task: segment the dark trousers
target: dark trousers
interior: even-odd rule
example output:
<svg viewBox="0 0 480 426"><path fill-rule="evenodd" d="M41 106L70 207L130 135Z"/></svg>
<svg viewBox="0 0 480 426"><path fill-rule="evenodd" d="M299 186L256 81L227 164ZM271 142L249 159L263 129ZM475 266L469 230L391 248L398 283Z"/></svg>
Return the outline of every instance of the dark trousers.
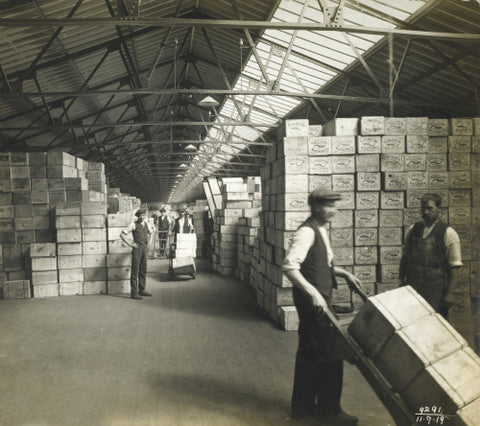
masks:
<svg viewBox="0 0 480 426"><path fill-rule="evenodd" d="M131 283L131 293L136 294L145 290L146 284L147 263L147 259L148 249L147 245L141 245L137 248L133 248L132 251Z"/></svg>
<svg viewBox="0 0 480 426"><path fill-rule="evenodd" d="M299 329L299 343L296 357L294 383L292 398L292 417L299 418L325 414L334 414L339 412L343 380L343 360L332 357L332 347L335 343L330 340L328 325L323 326L318 313L311 309L305 310L297 305L300 320Z"/></svg>

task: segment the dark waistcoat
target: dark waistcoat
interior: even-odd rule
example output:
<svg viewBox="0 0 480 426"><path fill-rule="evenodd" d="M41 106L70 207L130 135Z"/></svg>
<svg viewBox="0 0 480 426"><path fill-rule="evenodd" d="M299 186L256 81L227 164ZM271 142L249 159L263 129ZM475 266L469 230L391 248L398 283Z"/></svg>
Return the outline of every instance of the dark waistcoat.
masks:
<svg viewBox="0 0 480 426"><path fill-rule="evenodd" d="M300 270L304 277L329 301L332 293L332 289L338 287L333 272L333 268L328 265L327 250L326 246L318 228L319 224L312 218L308 218L300 227L307 226L314 230L315 236L314 244L310 249L302 265ZM307 308L312 305L309 296L304 295L302 291L294 287L294 298L297 308Z"/></svg>
<svg viewBox="0 0 480 426"><path fill-rule="evenodd" d="M146 223L144 227L140 221L136 221L135 224L135 229L132 233L134 242L138 244L142 244L144 245L148 244L149 239L148 230L148 225L147 227Z"/></svg>

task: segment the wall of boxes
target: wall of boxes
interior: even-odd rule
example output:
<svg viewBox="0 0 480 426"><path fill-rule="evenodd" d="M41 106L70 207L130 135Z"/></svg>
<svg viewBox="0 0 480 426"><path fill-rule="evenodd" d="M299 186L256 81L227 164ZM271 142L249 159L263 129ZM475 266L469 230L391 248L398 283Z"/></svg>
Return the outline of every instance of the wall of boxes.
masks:
<svg viewBox="0 0 480 426"><path fill-rule="evenodd" d="M339 118L323 126L309 125L308 120L287 120L285 128L279 135L277 144L270 149L265 166L261 172L263 190L259 237L255 242L253 283L257 291L258 302L284 329L295 329L298 323L291 292L291 283L282 275L280 267L293 233L309 215L307 200L308 193L315 188L324 187L342 193L342 200L337 203L338 212L328 229L336 264L353 272L362 279L364 291L368 294L380 293L399 286L398 268L406 229L420 218L420 197L426 192L438 192L443 198L443 218L458 231L462 244L463 263L458 294L458 305L468 308L471 296L478 296L479 289L480 241L480 118L430 119L426 117L393 118L376 116L357 118ZM347 285L340 282L332 301L337 304L360 304L359 298L351 295Z"/></svg>
<svg viewBox="0 0 480 426"><path fill-rule="evenodd" d="M67 153L54 151L46 153L0 153L0 281L3 298L48 297L79 294L93 294L114 292L116 283L120 278L129 283L130 248L110 237L112 216L123 214L125 219L120 223L125 226L134 219L133 213L140 204L139 199L120 193L118 188L108 189L104 164L84 161ZM121 252L122 260L117 259ZM118 272L121 266L123 273Z"/></svg>
<svg viewBox="0 0 480 426"><path fill-rule="evenodd" d="M221 195L221 208L216 209L214 213L214 218L213 233L211 238L211 242L213 251L212 260L213 269L222 275L229 276L240 275L240 271L234 272L243 266L237 261L238 255L249 249L244 247L244 243L250 245L249 231L244 235L242 234L238 235L237 227L241 224L245 224L245 218L248 226L248 219L258 217L261 204L261 182L259 177L249 177L245 178L240 177L236 178L223 178L218 182ZM249 275L245 264L243 270L248 278ZM242 256L244 264L246 257Z"/></svg>

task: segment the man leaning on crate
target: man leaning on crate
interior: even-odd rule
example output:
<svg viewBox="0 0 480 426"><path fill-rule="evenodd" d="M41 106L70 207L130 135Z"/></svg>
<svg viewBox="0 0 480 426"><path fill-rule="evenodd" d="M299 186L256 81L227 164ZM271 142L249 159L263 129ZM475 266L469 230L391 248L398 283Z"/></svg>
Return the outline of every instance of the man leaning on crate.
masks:
<svg viewBox="0 0 480 426"><path fill-rule="evenodd" d="M138 219L123 230L120 235L121 239L128 245L132 247L131 287L131 298L137 300L142 300L142 296L149 297L152 295L145 290L146 286L147 263L148 253L148 243L152 230L147 221L147 213L146 209L139 209L135 214ZM134 241L132 242L128 241L127 236L131 233Z"/></svg>
<svg viewBox="0 0 480 426"><path fill-rule="evenodd" d="M355 425L359 419L343 411L340 404L343 381L343 360L334 355L335 340L327 328L322 326L323 322L320 316L324 310L331 309L331 301L332 289L336 287L336 276L344 278L352 289L358 289L361 285L359 279L342 268L333 266L333 254L325 226L336 214L335 201L341 199L341 195L326 189L316 189L310 193L308 199L311 215L296 232L286 255L282 268L285 274L293 284L293 295L299 318L299 342L296 356L292 405L292 418L317 418L322 424L326 423L336 425Z"/></svg>

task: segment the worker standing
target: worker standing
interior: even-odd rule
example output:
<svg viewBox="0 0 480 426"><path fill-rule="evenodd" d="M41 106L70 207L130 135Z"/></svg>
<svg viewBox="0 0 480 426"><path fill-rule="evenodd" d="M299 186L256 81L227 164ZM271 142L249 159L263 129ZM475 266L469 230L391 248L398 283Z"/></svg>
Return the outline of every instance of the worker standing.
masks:
<svg viewBox="0 0 480 426"><path fill-rule="evenodd" d="M457 285L459 270L462 265L460 240L456 231L440 219L441 207L441 197L434 193L425 193L421 199L422 221L416 223L407 230L400 267L400 279L403 285L410 285L438 312L447 320L449 310L455 301L454 291Z"/></svg>
<svg viewBox="0 0 480 426"><path fill-rule="evenodd" d="M182 207L178 209L178 212L179 216L175 221L174 228L173 230L174 234L183 233L192 233L194 232L193 223L191 218L187 213L187 209L183 207Z"/></svg>
<svg viewBox="0 0 480 426"><path fill-rule="evenodd" d="M336 214L335 201L342 199L340 194L324 189L316 189L309 194L308 201L312 214L296 231L282 266L283 271L293 284L293 295L299 318L299 343L296 357L292 404L292 418L317 418L322 422L337 425L355 425L359 419L343 411L340 405L341 394L343 383L343 360L332 356L333 339L328 333L322 334L318 327L318 319L321 312L331 308L332 289L336 287L336 276L344 278L352 290L360 287L360 281L352 274L341 268L333 266L333 254L325 226Z"/></svg>
<svg viewBox="0 0 480 426"><path fill-rule="evenodd" d="M132 247L131 287L131 298L137 300L141 300L144 296L149 298L152 294L146 291L146 277L147 269L148 247L149 237L152 232L147 221L147 213L145 209L140 209L134 214L139 218L122 231L120 235L121 239L128 245ZM133 238L133 243L128 242L127 235L131 233Z"/></svg>
<svg viewBox="0 0 480 426"><path fill-rule="evenodd" d="M171 226L171 220L166 213L166 209L162 207L160 210L160 216L157 217L158 234L159 246L160 255L163 256L166 254L167 241Z"/></svg>

